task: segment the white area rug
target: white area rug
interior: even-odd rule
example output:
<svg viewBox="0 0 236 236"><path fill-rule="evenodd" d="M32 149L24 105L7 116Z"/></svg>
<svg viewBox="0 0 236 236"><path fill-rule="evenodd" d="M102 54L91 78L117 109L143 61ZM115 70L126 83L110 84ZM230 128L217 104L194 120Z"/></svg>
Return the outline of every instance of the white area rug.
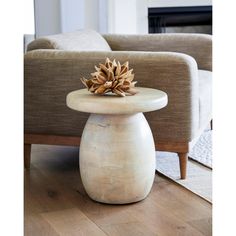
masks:
<svg viewBox="0 0 236 236"><path fill-rule="evenodd" d="M212 168L212 131L210 130L206 130L200 137L199 139L190 152L189 155L190 158L197 161L202 164L208 167Z"/></svg>
<svg viewBox="0 0 236 236"><path fill-rule="evenodd" d="M162 152L156 152L156 170L167 177L173 180L177 183L188 189L194 193L200 196L206 200L212 203L212 170L207 167L212 167L212 130L206 130L199 139L190 152L189 156L196 161L190 159L188 160L187 175L187 180L180 180L179 164L178 157L176 153Z"/></svg>

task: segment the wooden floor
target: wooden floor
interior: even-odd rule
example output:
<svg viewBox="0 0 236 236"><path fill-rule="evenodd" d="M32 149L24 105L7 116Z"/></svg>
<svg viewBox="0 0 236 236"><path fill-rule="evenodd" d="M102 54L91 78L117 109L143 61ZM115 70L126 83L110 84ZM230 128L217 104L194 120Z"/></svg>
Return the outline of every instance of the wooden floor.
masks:
<svg viewBox="0 0 236 236"><path fill-rule="evenodd" d="M212 220L211 215L212 207L209 203L185 189L162 176L156 175L155 181L151 192L145 200L134 204L124 205L109 205L97 203L89 199L83 188L78 169L78 149L71 147L48 146L34 145L32 149L32 163L30 171L25 171L25 236L30 235L34 236L41 235L64 235L68 236L73 235L97 236L102 235L136 236L141 235L147 236L152 235L169 236L182 236L211 235Z"/></svg>

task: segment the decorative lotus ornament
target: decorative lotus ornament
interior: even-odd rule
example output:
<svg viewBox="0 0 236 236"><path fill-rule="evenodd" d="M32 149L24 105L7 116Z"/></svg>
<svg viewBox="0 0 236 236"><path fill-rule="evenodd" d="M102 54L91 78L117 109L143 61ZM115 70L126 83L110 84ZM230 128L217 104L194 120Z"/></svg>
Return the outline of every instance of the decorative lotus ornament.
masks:
<svg viewBox="0 0 236 236"><path fill-rule="evenodd" d="M112 62L108 57L105 62L105 64L99 64L99 67L95 66L96 72L92 73L91 74L92 78L90 79L81 78L82 83L87 87L90 92L97 94L101 94L101 95L106 93L111 92L123 97L127 95L128 94L133 95L137 93L137 90L134 88L137 81L133 81L134 78L133 69L129 69L129 63L128 61L121 65L119 61L117 63L115 59Z"/></svg>

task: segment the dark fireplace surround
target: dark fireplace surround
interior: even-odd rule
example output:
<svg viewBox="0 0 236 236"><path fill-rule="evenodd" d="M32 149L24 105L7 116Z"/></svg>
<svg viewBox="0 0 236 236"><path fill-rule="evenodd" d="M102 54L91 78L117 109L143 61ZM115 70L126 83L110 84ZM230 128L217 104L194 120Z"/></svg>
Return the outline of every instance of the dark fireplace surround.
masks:
<svg viewBox="0 0 236 236"><path fill-rule="evenodd" d="M195 26L212 26L212 6L190 6L186 7L166 7L152 8L148 8L148 15L149 33L165 33L167 27L172 27Z"/></svg>

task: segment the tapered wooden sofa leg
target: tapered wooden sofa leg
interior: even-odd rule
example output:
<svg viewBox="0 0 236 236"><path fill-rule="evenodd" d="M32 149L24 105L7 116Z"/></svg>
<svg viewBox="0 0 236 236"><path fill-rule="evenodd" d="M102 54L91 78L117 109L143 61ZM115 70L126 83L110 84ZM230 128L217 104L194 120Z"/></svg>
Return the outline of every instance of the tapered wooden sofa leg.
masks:
<svg viewBox="0 0 236 236"><path fill-rule="evenodd" d="M25 169L30 169L31 155L31 144L24 144L24 165Z"/></svg>
<svg viewBox="0 0 236 236"><path fill-rule="evenodd" d="M180 170L180 175L181 179L186 179L187 169L188 153L178 153L179 160Z"/></svg>
<svg viewBox="0 0 236 236"><path fill-rule="evenodd" d="M211 120L210 123L210 129L213 130L213 120Z"/></svg>

